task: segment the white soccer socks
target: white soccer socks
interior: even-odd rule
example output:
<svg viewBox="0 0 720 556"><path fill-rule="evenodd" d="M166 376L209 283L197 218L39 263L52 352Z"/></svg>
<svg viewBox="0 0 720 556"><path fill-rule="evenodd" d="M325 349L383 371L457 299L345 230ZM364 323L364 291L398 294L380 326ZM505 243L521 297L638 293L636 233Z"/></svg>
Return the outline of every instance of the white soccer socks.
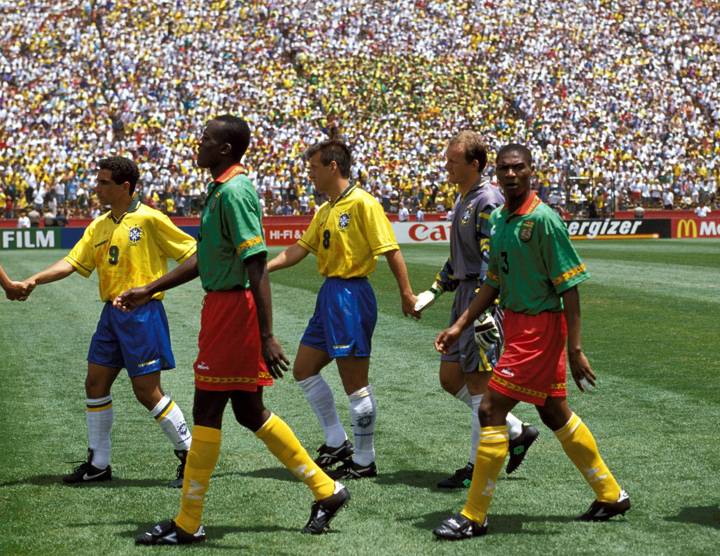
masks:
<svg viewBox="0 0 720 556"><path fill-rule="evenodd" d="M325 444L330 447L340 447L347 439L347 435L340 421L335 405L333 394L329 386L323 378L318 374L298 382L304 394L306 399L315 413L323 429L325 437Z"/></svg>
<svg viewBox="0 0 720 556"><path fill-rule="evenodd" d="M183 413L179 407L169 396L165 395L150 412L172 444L175 451L189 451L191 442L191 434L184 417Z"/></svg>
<svg viewBox="0 0 720 556"><path fill-rule="evenodd" d="M372 392L372 387L369 385L356 391L349 395L351 419L354 438L354 450L353 461L362 466L367 466L375 461L374 436L377 408L376 402Z"/></svg>
<svg viewBox="0 0 720 556"><path fill-rule="evenodd" d="M88 433L88 446L93 454L91 464L98 469L105 469L110 463L111 441L111 431L113 419L112 398L111 394L100 398L86 398L86 418Z"/></svg>

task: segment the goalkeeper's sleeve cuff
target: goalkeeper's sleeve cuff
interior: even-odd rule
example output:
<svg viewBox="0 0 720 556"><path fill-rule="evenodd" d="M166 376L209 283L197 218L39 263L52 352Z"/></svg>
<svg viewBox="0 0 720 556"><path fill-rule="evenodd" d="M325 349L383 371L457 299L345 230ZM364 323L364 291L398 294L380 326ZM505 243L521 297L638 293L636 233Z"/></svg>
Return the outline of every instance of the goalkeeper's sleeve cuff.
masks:
<svg viewBox="0 0 720 556"><path fill-rule="evenodd" d="M439 282L435 281L429 289L436 297L440 295L444 292L444 290L442 286Z"/></svg>

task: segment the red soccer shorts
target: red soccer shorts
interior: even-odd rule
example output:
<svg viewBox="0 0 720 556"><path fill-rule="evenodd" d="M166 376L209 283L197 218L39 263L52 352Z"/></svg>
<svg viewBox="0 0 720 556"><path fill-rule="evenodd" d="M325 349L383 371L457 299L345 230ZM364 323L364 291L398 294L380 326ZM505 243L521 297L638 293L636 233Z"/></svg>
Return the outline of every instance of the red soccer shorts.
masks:
<svg viewBox="0 0 720 556"><path fill-rule="evenodd" d="M200 390L219 391L241 390L246 391L257 391L257 387L273 385L273 381L262 355L260 334L254 298L249 290L233 290L206 293L201 314L201 327L198 340L199 352L194 365L196 388Z"/></svg>
<svg viewBox="0 0 720 556"><path fill-rule="evenodd" d="M505 349L493 372L489 387L513 399L543 406L547 397L566 397L566 351L567 327L563 312L543 312L537 315L529 315L505 310L504 319Z"/></svg>

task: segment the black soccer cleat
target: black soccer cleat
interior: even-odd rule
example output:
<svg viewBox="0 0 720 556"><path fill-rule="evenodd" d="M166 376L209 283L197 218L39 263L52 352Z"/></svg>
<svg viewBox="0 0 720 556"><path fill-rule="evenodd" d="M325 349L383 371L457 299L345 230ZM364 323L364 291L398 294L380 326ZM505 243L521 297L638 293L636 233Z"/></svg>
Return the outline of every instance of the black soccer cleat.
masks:
<svg viewBox="0 0 720 556"><path fill-rule="evenodd" d="M136 537L135 541L137 545L171 545L188 544L201 542L206 540L206 535L203 525L199 526L198 530L193 534L187 532L177 526L173 520L161 522L155 525L151 530L147 531Z"/></svg>
<svg viewBox="0 0 720 556"><path fill-rule="evenodd" d="M351 458L354 452L353 446L347 438L339 447L330 447L325 444L321 445L317 450L319 456L315 459L315 463L322 469L325 470L339 463L343 463Z"/></svg>
<svg viewBox="0 0 720 556"><path fill-rule="evenodd" d="M453 475L442 480L437 483L437 488L450 489L468 488L471 483L474 466L471 462L464 467L456 470Z"/></svg>
<svg viewBox="0 0 720 556"><path fill-rule="evenodd" d="M168 487L175 488L182 488L187 457L188 451L182 450L175 450L176 457L180 460L180 464L178 466L176 470L176 479L172 480L168 485Z"/></svg>
<svg viewBox="0 0 720 556"><path fill-rule="evenodd" d="M373 462L366 466L358 464L351 459L344 462L341 466L334 470L328 471L327 473L331 478L336 480L341 479L355 479L368 478L377 476L377 468L375 462Z"/></svg>
<svg viewBox="0 0 720 556"><path fill-rule="evenodd" d="M516 470L521 464L527 454L528 450L538 437L539 433L538 429L531 425L527 424L523 424L521 434L513 440L509 441L509 451L510 457L506 469L506 473L510 474Z"/></svg>
<svg viewBox="0 0 720 556"><path fill-rule="evenodd" d="M488 524L487 517L483 524L478 523L467 518L459 512L443 521L438 527L433 530L433 533L437 539L446 540L462 540L487 534Z"/></svg>
<svg viewBox="0 0 720 556"><path fill-rule="evenodd" d="M334 494L321 500L317 501L312 504L310 517L308 521L301 531L302 533L313 534L322 534L328 531L331 521L340 509L347 505L350 499L350 492L340 483L336 481Z"/></svg>
<svg viewBox="0 0 720 556"><path fill-rule="evenodd" d="M110 465L103 469L96 468L92 465L93 451L88 449L88 460L75 468L72 473L65 475L62 479L65 484L79 484L93 482L107 481L112 479L112 473Z"/></svg>
<svg viewBox="0 0 720 556"><path fill-rule="evenodd" d="M577 520L582 521L606 521L617 515L624 515L630 509L631 505L629 495L622 489L620 495L616 502L603 502L595 500L587 511L578 517Z"/></svg>

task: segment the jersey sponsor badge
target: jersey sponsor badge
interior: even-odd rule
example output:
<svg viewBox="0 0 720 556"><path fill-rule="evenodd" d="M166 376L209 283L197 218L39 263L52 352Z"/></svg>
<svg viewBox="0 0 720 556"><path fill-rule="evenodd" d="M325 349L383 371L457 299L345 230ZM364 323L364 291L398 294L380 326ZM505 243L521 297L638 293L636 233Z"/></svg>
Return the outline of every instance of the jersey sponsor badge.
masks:
<svg viewBox="0 0 720 556"><path fill-rule="evenodd" d="M531 238L533 233L534 225L535 227L535 222L531 220L526 220L521 226L519 233L519 238L524 242L528 242Z"/></svg>
<svg viewBox="0 0 720 556"><path fill-rule="evenodd" d="M133 245L137 244L142 238L144 234L143 229L139 226L134 226L130 228L128 236L130 244Z"/></svg>
<svg viewBox="0 0 720 556"><path fill-rule="evenodd" d="M347 228L350 222L350 215L347 213L342 213L339 217L338 225L340 229L344 229Z"/></svg>

